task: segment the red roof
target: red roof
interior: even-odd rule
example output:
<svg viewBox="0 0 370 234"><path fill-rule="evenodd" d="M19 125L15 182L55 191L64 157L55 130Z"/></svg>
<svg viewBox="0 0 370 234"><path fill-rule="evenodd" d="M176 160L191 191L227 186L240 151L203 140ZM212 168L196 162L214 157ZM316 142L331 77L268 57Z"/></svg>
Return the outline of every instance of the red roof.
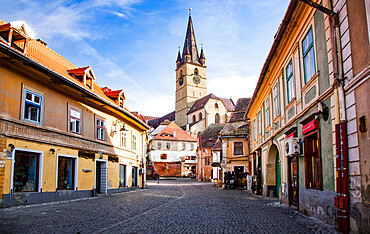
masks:
<svg viewBox="0 0 370 234"><path fill-rule="evenodd" d="M197 140L192 137L182 129L176 124L173 122L171 122L168 126L164 128L161 132L154 137L154 139L159 140L172 140L185 141L189 141L196 142Z"/></svg>

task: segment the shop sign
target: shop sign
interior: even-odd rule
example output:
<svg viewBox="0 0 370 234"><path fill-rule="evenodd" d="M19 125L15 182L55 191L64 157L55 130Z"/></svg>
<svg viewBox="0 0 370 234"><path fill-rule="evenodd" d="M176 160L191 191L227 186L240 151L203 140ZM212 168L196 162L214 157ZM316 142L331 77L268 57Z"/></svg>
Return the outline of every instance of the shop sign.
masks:
<svg viewBox="0 0 370 234"><path fill-rule="evenodd" d="M306 124L302 127L302 131L303 135L308 133L318 128L318 121L319 120L315 119L311 121Z"/></svg>

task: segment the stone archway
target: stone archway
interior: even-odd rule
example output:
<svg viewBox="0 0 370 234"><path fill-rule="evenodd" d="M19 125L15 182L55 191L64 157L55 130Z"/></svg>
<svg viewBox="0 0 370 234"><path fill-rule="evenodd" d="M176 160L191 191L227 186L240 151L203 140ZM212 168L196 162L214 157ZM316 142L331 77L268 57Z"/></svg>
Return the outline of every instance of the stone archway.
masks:
<svg viewBox="0 0 370 234"><path fill-rule="evenodd" d="M281 183L281 165L280 156L278 148L276 144L272 144L269 149L267 160L267 174L266 172L267 180L267 195L269 196L273 196L278 197L279 195L279 190Z"/></svg>

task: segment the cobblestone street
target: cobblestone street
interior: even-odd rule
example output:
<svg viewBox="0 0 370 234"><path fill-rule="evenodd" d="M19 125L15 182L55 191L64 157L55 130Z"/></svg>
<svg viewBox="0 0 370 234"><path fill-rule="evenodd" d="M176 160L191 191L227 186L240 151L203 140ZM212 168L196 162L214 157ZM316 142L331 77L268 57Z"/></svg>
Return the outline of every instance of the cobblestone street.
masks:
<svg viewBox="0 0 370 234"><path fill-rule="evenodd" d="M284 205L280 205L276 199L266 198L249 194L242 190L222 190L217 188L212 184L186 179L161 180L159 184L149 180L147 189L86 199L4 209L0 210L1 233L88 233L195 233L300 233L335 233L334 229L314 219L305 216Z"/></svg>

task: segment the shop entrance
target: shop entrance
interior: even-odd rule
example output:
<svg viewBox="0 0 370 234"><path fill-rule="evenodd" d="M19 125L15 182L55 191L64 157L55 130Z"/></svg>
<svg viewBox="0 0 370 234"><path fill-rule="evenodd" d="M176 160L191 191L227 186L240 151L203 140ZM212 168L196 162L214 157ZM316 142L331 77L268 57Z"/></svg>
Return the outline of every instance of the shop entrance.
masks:
<svg viewBox="0 0 370 234"><path fill-rule="evenodd" d="M267 172L267 187L268 191L267 191L266 195L269 196L279 197L279 193L281 182L281 164L279 156L279 152L277 146L274 144L270 147L268 155Z"/></svg>
<svg viewBox="0 0 370 234"><path fill-rule="evenodd" d="M242 184L242 180L244 172L244 166L235 166L234 169L236 179L235 177L235 179L237 184L235 185L239 186L243 186Z"/></svg>
<svg viewBox="0 0 370 234"><path fill-rule="evenodd" d="M298 168L297 157L292 157L288 159L288 175L289 173L288 179L288 183L289 205L291 206L298 207L298 200L299 196L298 191L299 191L298 182Z"/></svg>
<svg viewBox="0 0 370 234"><path fill-rule="evenodd" d="M104 161L100 161L96 160L96 166L95 177L96 175L95 181L96 193L103 194L103 193L107 193L107 169L106 162Z"/></svg>

